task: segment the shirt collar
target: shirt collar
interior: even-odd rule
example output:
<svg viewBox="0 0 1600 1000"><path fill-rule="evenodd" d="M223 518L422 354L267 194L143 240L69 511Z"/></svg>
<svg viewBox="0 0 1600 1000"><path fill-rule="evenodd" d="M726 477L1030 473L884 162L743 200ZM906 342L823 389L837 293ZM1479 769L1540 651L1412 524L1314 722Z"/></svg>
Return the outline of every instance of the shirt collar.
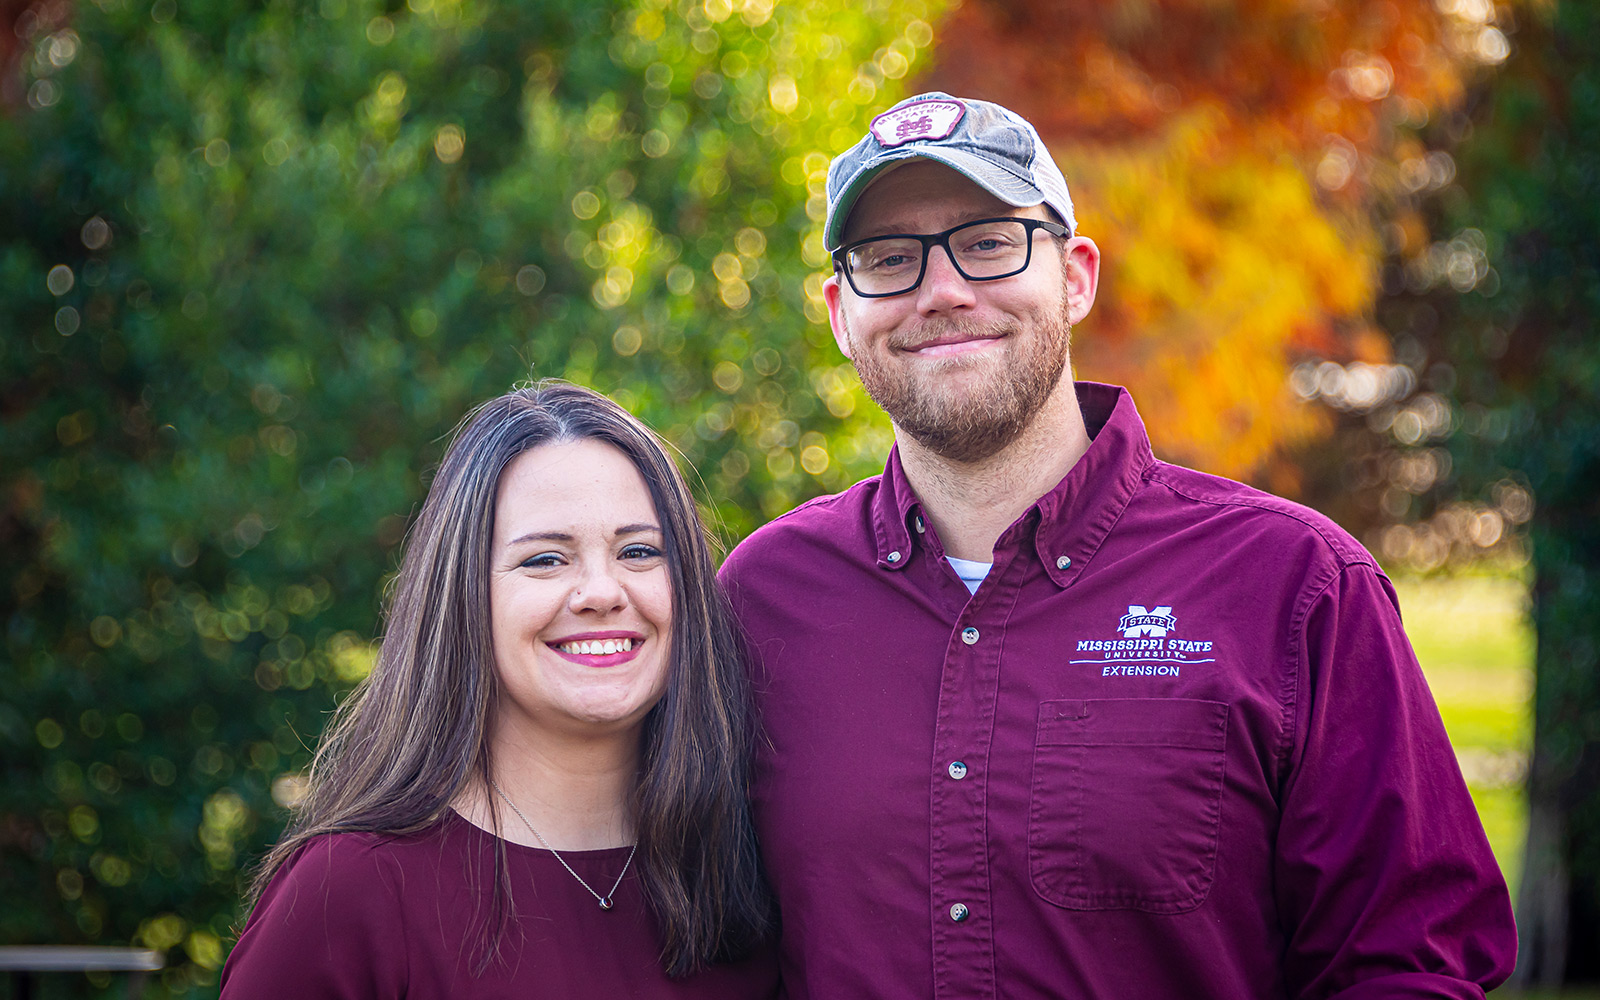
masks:
<svg viewBox="0 0 1600 1000"><path fill-rule="evenodd" d="M913 550L913 535L920 544L925 536L920 504L905 475L897 444L891 448L873 507L872 516L879 568L892 570L903 569L910 561Z"/></svg>
<svg viewBox="0 0 1600 1000"><path fill-rule="evenodd" d="M1057 485L1038 500L1001 537L999 548L1024 543L1031 525L1034 548L1046 572L1057 585L1065 587L1084 570L1155 462L1147 434L1130 394L1119 386L1077 381L1075 388L1091 442L1088 450ZM920 504L905 475L897 447L891 449L872 512L879 567L895 571L908 565L914 548L924 542Z"/></svg>

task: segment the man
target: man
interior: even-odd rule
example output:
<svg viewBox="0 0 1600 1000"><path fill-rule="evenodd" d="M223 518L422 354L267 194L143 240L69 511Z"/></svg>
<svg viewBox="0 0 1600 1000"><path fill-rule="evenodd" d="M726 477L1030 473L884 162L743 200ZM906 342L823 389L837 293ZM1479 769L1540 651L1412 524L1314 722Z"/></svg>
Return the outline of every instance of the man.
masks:
<svg viewBox="0 0 1600 1000"><path fill-rule="evenodd" d="M1240 485L1157 461L1126 391L1067 378L1069 328L1089 314L1098 282L1099 250L1078 234L1066 183L1030 124L1000 106L928 93L895 106L830 167L825 235L836 267L824 290L835 338L897 434L883 475L811 502L757 531L730 556L723 575L748 632L765 732L754 795L762 846L782 910L782 963L789 998L1055 998L1478 997L1509 974L1516 945L1508 898L1430 695L1401 628L1392 587L1365 550L1318 513Z"/></svg>

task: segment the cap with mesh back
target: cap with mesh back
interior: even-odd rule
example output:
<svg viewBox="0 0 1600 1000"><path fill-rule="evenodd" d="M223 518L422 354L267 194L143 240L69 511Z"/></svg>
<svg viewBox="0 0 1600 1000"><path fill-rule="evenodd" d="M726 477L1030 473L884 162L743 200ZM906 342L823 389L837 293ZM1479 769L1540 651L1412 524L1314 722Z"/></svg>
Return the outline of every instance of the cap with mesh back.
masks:
<svg viewBox="0 0 1600 1000"><path fill-rule="evenodd" d="M1043 204L1054 210L1071 232L1076 230L1075 218L1065 179L1032 125L1016 113L991 102L957 98L941 92L930 92L908 98L873 119L866 137L831 162L827 184L828 205L824 237L829 250L840 247L846 222L859 195L886 169L912 159L932 159L961 173L1004 202L1019 207Z"/></svg>

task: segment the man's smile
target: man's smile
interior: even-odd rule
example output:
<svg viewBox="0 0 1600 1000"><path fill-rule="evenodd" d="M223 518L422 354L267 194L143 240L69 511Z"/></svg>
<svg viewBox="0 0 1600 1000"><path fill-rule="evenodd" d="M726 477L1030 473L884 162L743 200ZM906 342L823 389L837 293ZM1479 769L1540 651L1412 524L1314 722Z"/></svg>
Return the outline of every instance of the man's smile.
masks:
<svg viewBox="0 0 1600 1000"><path fill-rule="evenodd" d="M900 333L890 338L889 347L893 353L931 359L958 356L983 352L1004 340L1013 332L1006 324L987 324L970 321L947 321L919 324L913 330Z"/></svg>
<svg viewBox="0 0 1600 1000"><path fill-rule="evenodd" d="M951 334L901 349L906 353L929 358L961 355L986 350L1003 339L1003 334Z"/></svg>

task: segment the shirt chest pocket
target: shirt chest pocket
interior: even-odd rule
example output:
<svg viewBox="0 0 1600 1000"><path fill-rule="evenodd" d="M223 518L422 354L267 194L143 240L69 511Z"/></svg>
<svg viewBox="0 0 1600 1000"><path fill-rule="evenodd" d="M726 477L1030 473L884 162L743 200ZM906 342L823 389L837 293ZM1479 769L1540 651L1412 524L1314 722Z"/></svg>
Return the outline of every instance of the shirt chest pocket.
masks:
<svg viewBox="0 0 1600 1000"><path fill-rule="evenodd" d="M1228 706L1217 702L1177 699L1112 699L1044 702L1040 706L1031 788L1029 827L1029 866L1033 887L1045 900L1063 907L1082 910L1131 909L1175 914L1202 904L1213 882L1223 787Z"/></svg>

